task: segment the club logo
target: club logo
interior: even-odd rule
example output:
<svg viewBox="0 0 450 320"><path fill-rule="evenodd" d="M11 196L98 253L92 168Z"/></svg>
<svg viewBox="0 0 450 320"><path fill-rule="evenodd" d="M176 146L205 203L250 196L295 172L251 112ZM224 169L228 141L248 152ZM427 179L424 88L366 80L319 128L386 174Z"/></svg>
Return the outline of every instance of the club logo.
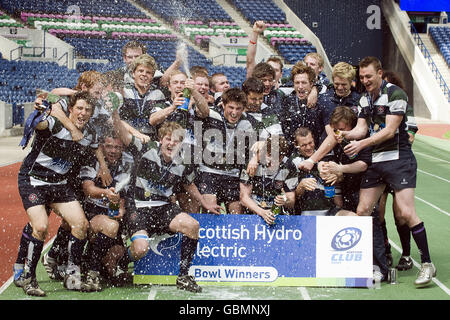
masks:
<svg viewBox="0 0 450 320"><path fill-rule="evenodd" d="M362 231L360 229L352 227L348 227L343 229L336 233L331 242L331 247L336 250L338 251L342 251L350 249L357 245L360 240L362 235Z"/></svg>
<svg viewBox="0 0 450 320"><path fill-rule="evenodd" d="M156 236L150 238L149 240L149 244L151 249L154 253L158 255L163 256L162 252L163 250L172 248L178 245L178 244L181 240L182 236L178 233L174 235L167 234L159 235L154 235Z"/></svg>
<svg viewBox="0 0 450 320"><path fill-rule="evenodd" d="M32 203L36 202L38 198L36 194L34 193L33 193L29 195L28 200Z"/></svg>

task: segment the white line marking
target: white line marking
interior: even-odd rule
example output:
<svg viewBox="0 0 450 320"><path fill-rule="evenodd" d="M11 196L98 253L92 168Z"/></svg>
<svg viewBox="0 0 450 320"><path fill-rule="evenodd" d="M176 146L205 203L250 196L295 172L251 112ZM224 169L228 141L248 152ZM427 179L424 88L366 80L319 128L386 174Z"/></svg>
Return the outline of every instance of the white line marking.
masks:
<svg viewBox="0 0 450 320"><path fill-rule="evenodd" d="M447 214L445 215L450 216L450 213L445 211L446 210L440 209L440 208L425 200L420 198L421 197L415 196L416 199L421 201L435 209L441 212L442 213Z"/></svg>
<svg viewBox="0 0 450 320"><path fill-rule="evenodd" d="M420 152L416 151L412 151L415 153L413 154L417 154L431 158L435 160L436 160L448 163L450 164L450 161L445 160L440 158L434 157L425 153Z"/></svg>
<svg viewBox="0 0 450 320"><path fill-rule="evenodd" d="M450 296L450 289L448 288L441 282L435 277L433 277L432 280L434 282L448 295ZM402 249L395 244L392 240L389 240L389 242L393 248L397 250L400 253L402 253ZM420 271L421 266L420 264L413 259L412 259L414 266L416 266Z"/></svg>
<svg viewBox="0 0 450 320"><path fill-rule="evenodd" d="M417 169L418 172L429 175L430 176L431 176L444 181L448 183L450 183L450 180L444 178L433 174L427 172L420 169Z"/></svg>
<svg viewBox="0 0 450 320"><path fill-rule="evenodd" d="M148 296L147 300L155 300L155 299L157 292L156 287L152 285Z"/></svg>
<svg viewBox="0 0 450 320"><path fill-rule="evenodd" d="M9 162L2 164L0 164L0 168L1 167L9 166L20 162L22 161L11 161L13 162Z"/></svg>
<svg viewBox="0 0 450 320"><path fill-rule="evenodd" d="M311 297L310 297L308 292L306 288L304 287L299 287L298 289L300 292L304 300L311 300Z"/></svg>
<svg viewBox="0 0 450 320"><path fill-rule="evenodd" d="M13 283L14 276L12 276L1 286L0 291L0 295L8 288L11 283ZM56 237L56 234L52 239L51 238L43 248L42 252L46 252L45 251L53 242Z"/></svg>

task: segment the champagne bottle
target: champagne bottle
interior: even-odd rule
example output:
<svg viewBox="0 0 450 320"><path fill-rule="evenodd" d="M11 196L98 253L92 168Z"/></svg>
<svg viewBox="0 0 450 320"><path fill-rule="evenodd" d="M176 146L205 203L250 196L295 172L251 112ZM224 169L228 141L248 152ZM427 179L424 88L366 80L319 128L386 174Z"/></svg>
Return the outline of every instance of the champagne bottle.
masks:
<svg viewBox="0 0 450 320"><path fill-rule="evenodd" d="M111 92L113 91L109 92L108 91L107 98L111 104L111 106L110 106L112 111L119 109L123 104L123 96L118 92Z"/></svg>
<svg viewBox="0 0 450 320"><path fill-rule="evenodd" d="M108 216L113 217L117 216L119 213L120 204L119 202L115 203L111 201L109 201L108 210Z"/></svg>
<svg viewBox="0 0 450 320"><path fill-rule="evenodd" d="M348 141L345 137L342 137L342 142L340 143L342 147L343 150L349 143L350 145L350 141ZM338 129L334 129L334 131L336 135L340 135L341 134L339 130ZM354 159L357 155L358 154L354 154L350 156L349 157L348 155L349 159Z"/></svg>
<svg viewBox="0 0 450 320"><path fill-rule="evenodd" d="M184 103L180 106L178 106L178 109L182 110L187 111L189 106L191 95L191 90L188 88L184 88L183 91L183 96L185 99Z"/></svg>
<svg viewBox="0 0 450 320"><path fill-rule="evenodd" d="M275 219L273 224L276 224L278 216L282 213L282 207L275 204L275 200L271 208L271 211ZM283 190L278 194L284 196L285 196L284 190Z"/></svg>

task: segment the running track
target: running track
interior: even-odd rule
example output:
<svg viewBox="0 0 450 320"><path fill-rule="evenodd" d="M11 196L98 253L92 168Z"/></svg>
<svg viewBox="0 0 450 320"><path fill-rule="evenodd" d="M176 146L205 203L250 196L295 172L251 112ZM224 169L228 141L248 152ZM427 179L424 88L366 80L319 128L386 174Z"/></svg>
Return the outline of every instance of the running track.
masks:
<svg viewBox="0 0 450 320"><path fill-rule="evenodd" d="M18 192L17 175L21 163L18 163L1 167L0 168L0 254L0 288L12 275L12 267L17 256L17 250L19 243L22 230L28 220L27 216L24 209ZM61 221L59 217L52 213L49 220L49 234L46 241L50 239L55 235Z"/></svg>

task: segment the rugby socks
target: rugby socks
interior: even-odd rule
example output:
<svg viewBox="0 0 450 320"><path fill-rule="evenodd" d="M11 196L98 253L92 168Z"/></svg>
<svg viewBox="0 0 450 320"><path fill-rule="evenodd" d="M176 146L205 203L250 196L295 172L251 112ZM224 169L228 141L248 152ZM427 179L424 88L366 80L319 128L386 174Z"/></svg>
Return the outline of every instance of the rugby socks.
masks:
<svg viewBox="0 0 450 320"><path fill-rule="evenodd" d="M48 253L48 256L54 259L62 260L61 258L62 256L67 257L67 252L68 242L69 240L71 235L71 231L65 229L60 226L57 232L57 234L51 248L50 249Z"/></svg>
<svg viewBox="0 0 450 320"><path fill-rule="evenodd" d="M410 256L410 251L411 247L410 245L411 235L411 231L407 224L401 225L401 226L397 224L396 220L396 224L397 230L399 235L402 248L402 256Z"/></svg>
<svg viewBox="0 0 450 320"><path fill-rule="evenodd" d="M380 225L383 235L385 249L385 253L387 254L391 254L391 247L389 243L388 234L387 236L386 220L382 220L384 221L380 222Z"/></svg>
<svg viewBox="0 0 450 320"><path fill-rule="evenodd" d="M18 255L16 260L16 264L20 265L24 265L27 255L29 242L32 236L32 231L33 231L31 226L28 222L25 227L23 229L18 250Z"/></svg>
<svg viewBox="0 0 450 320"><path fill-rule="evenodd" d="M188 275L188 272L195 254L196 249L198 241L198 239L192 239L188 237L185 235L183 235L181 246L180 267L179 277L180 276Z"/></svg>
<svg viewBox="0 0 450 320"><path fill-rule="evenodd" d="M91 248L89 258L89 269L95 271L99 271L101 263L101 259L104 257L107 252L115 243L116 239L111 238L104 234L100 232L96 234L96 235L94 240L90 242Z"/></svg>
<svg viewBox="0 0 450 320"><path fill-rule="evenodd" d="M85 239L81 240L77 238L71 234L70 237L68 245L68 253L69 253L67 269L67 274L72 274L80 271L80 267L82 255L84 247L85 244L87 240Z"/></svg>
<svg viewBox="0 0 450 320"><path fill-rule="evenodd" d="M27 253L27 257L25 265L25 277L28 278L30 277L35 278L36 276L36 269L43 249L44 241L40 240L37 239L32 236L30 236Z"/></svg>
<svg viewBox="0 0 450 320"><path fill-rule="evenodd" d="M421 260L422 263L429 262L427 263L431 262L428 245L425 227L423 222L422 222L417 225L411 228L411 231L414 239L420 252Z"/></svg>

